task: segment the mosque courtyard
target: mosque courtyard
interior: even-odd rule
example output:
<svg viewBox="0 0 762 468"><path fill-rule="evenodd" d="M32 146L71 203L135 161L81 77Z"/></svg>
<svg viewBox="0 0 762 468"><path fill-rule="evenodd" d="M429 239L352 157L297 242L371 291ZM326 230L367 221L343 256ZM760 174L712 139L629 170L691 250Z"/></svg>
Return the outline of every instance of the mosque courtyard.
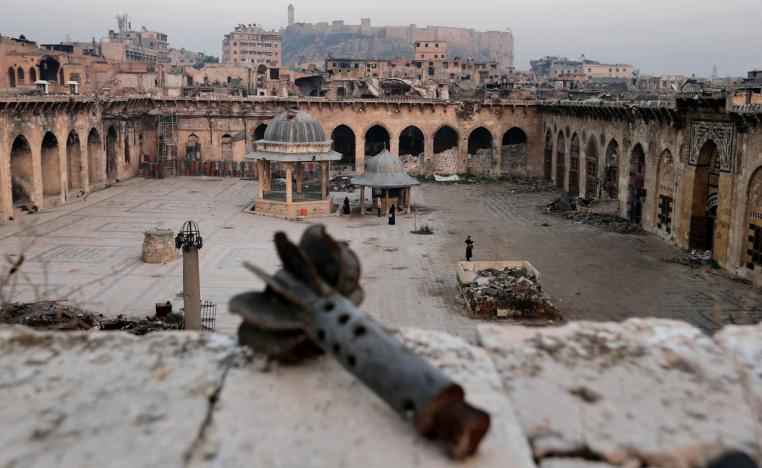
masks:
<svg viewBox="0 0 762 468"><path fill-rule="evenodd" d="M424 184L412 189L413 215L398 214L395 226L387 225L385 217L351 215L319 219L334 237L349 242L361 259L365 297L362 308L388 326L409 326L446 331L472 340L477 320L468 317L456 286L455 263L463 259L465 237L470 234L475 242L475 260L527 260L541 272L543 288L567 320L621 320L633 316L681 319L710 332L727 323L750 323L762 320L762 303L758 290L730 279L727 274L662 261L683 253L652 235L620 234L541 213L540 207L557 197L555 192L524 193L507 183L461 185ZM0 226L0 251L11 260L23 253L25 260L19 275L2 289L3 299L13 301L64 300L90 311L113 317L153 315L155 303L171 301L177 310L182 306L182 261L155 265L141 262L143 231L157 226L177 231L186 219L197 220L205 243L200 252L202 299L217 303L217 332L234 333L239 319L227 311L227 301L238 292L263 287L242 265L245 260L272 272L280 268L272 240L278 230L297 240L308 223L258 216L246 211L258 193L256 181L221 178L182 177L159 180L130 179L89 195L84 200L23 216ZM410 232L425 223L433 229L433 235L418 235ZM348 194L356 213L359 191ZM339 202L345 194L335 194Z"/></svg>

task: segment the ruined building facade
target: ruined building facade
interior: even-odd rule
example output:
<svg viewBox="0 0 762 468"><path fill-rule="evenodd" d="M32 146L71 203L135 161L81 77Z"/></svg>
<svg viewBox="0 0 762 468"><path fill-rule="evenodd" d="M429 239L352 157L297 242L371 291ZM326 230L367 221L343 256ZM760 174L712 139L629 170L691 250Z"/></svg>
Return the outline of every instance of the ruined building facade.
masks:
<svg viewBox="0 0 762 468"><path fill-rule="evenodd" d="M254 140L261 139L268 122L277 114L294 105L316 116L333 141L333 148L344 156L334 169L362 174L366 159L386 147L400 156L407 171L422 174L474 173L540 176L571 193L606 202L618 213L681 248L709 250L720 266L762 284L762 106L734 106L727 95L699 95L646 103L509 101L484 103L428 100L340 100L305 98L114 98L106 100L81 96L13 97L0 99L0 212L3 220L22 215L21 206L46 208L75 199L111 183L138 175L143 162L157 157L157 120L170 114L177 123L171 138L179 159L242 161Z"/></svg>

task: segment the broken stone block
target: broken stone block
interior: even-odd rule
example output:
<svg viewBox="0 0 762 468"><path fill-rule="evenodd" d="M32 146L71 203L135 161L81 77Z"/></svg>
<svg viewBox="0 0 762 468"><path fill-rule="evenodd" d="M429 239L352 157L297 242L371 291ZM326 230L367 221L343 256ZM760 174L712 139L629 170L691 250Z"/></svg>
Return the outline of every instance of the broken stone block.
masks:
<svg viewBox="0 0 762 468"><path fill-rule="evenodd" d="M142 261L151 264L166 263L181 259L181 254L175 245L175 236L171 229L154 228L144 232L144 240L142 248Z"/></svg>
<svg viewBox="0 0 762 468"><path fill-rule="evenodd" d="M233 338L205 333L175 332L160 333L139 337L120 332L38 332L26 327L5 326L0 328L0 425L0 466L48 467L55 466L88 467L121 466L182 467L184 452L193 445L206 419L212 397L221 383L227 360L237 352Z"/></svg>
<svg viewBox="0 0 762 468"><path fill-rule="evenodd" d="M677 321L649 319L630 319L623 323L574 322L563 327L535 329L513 326L479 325L478 332L480 343L490 352L517 411L525 433L530 440L535 458L541 460L587 452L593 459L617 465L637 460L644 466L705 466L708 461L726 449L739 449L756 458L760 458L760 443L756 431L760 423L760 413L751 408L736 363L722 346L690 325Z"/></svg>

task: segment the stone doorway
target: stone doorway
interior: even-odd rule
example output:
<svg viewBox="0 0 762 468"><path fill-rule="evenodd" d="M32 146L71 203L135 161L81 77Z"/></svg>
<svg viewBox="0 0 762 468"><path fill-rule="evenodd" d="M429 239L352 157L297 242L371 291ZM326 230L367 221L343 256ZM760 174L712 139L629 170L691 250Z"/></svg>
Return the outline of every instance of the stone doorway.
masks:
<svg viewBox="0 0 762 468"><path fill-rule="evenodd" d="M714 251L714 245L716 230L717 212L719 200L719 181L720 173L719 162L719 151L717 145L711 140L705 143L700 150L693 180L693 194L691 204L691 212L689 238L689 248L694 249Z"/></svg>
<svg viewBox="0 0 762 468"><path fill-rule="evenodd" d="M630 168L628 188L628 219L634 224L640 225L642 219L643 207L646 198L645 185L645 153L641 145L637 144L633 149L630 160Z"/></svg>

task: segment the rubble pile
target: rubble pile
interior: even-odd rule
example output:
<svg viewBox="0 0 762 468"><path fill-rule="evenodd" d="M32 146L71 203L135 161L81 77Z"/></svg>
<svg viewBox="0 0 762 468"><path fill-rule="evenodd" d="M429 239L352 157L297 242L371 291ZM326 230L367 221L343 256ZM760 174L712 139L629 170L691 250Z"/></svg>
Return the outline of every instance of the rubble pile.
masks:
<svg viewBox="0 0 762 468"><path fill-rule="evenodd" d="M481 318L529 318L556 319L560 317L548 295L542 292L540 283L534 275L525 269L519 268L506 268L502 269L489 269L479 270L476 279L470 283L463 285L463 294L473 314Z"/></svg>
<svg viewBox="0 0 762 468"><path fill-rule="evenodd" d="M638 225L632 223L626 219L622 218L615 214L596 212L590 210L591 205L591 201L580 197L575 198L571 198L567 192L563 192L560 196L550 203L545 206L544 211L546 213L556 215L566 219L574 221L580 224L587 224L601 227L607 230L623 234L642 234L642 228Z"/></svg>
<svg viewBox="0 0 762 468"><path fill-rule="evenodd" d="M120 315L115 319L105 318L103 315L85 311L77 307L61 304L55 301L45 301L33 303L5 303L0 306L0 324L22 325L37 329L64 331L86 331L90 330L123 331L136 335L144 335L151 332L169 330L184 330L184 323L183 316L171 313L163 317L128 318Z"/></svg>
<svg viewBox="0 0 762 468"><path fill-rule="evenodd" d="M712 265L712 253L709 249L705 251L701 250L692 250L688 255L680 255L673 257L664 258L663 261L667 263L673 263L687 266L693 269L701 267L705 265Z"/></svg>
<svg viewBox="0 0 762 468"><path fill-rule="evenodd" d="M638 234L642 233L641 227L632 223L625 219L615 215L589 212L575 211L563 211L558 213L561 217L584 224L599 226L607 230L623 234Z"/></svg>
<svg viewBox="0 0 762 468"><path fill-rule="evenodd" d="M557 190L552 184L540 178L513 176L501 176L498 180L511 186L511 193L535 193L552 191Z"/></svg>
<svg viewBox="0 0 762 468"><path fill-rule="evenodd" d="M22 325L40 329L70 331L79 331L91 329L97 325L102 316L87 312L75 307L63 305L52 301L30 303L5 303L0 306L0 324Z"/></svg>

